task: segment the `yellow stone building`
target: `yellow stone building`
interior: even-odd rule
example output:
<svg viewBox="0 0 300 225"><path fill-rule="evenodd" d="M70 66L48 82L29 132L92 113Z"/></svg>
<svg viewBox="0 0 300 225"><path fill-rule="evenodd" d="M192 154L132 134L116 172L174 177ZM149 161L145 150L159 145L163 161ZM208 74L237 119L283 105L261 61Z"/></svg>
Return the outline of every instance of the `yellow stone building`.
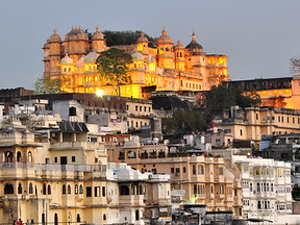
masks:
<svg viewBox="0 0 300 225"><path fill-rule="evenodd" d="M207 205L207 211L232 211L235 219L242 218L242 191L240 173L234 164L220 157L207 157L201 153L189 153L170 150L166 145L140 145L138 142L132 141L127 143L122 147L107 148L110 161L121 162L125 162L133 168L143 172L151 172L155 174L170 174L172 182L172 189L174 193L182 193L182 199L184 203L193 202L196 204L203 204Z"/></svg>
<svg viewBox="0 0 300 225"><path fill-rule="evenodd" d="M148 98L150 91L146 89L161 91L171 90L176 91L196 91L209 90L212 85L217 85L231 78L227 74L227 56L220 54L207 54L203 51L203 47L197 43L195 34L193 32L191 41L185 48L179 40L176 45L167 34L164 28L162 34L156 41L156 48L150 47L147 37L142 33L135 45L121 46L114 46L127 52L132 55L133 61L129 66L128 74L131 76L131 83L121 85L121 95L126 97L141 98ZM110 48L106 44L103 34L97 28L90 40L87 34L80 28L74 28L66 34L63 41L55 29L54 32L47 41L43 48L44 52L44 77L50 77L51 79L60 78L63 82L61 89L62 91L79 93L95 93L99 90L103 91L105 95L116 95L111 87L101 80L95 61L100 53Z"/></svg>
<svg viewBox="0 0 300 225"><path fill-rule="evenodd" d="M15 220L22 219L25 223L27 219L36 224L52 224L56 225L66 223L77 225L82 224L141 224L149 224L150 220L157 220L162 217L171 218L171 193L170 176L146 174L135 171L123 164L108 164L106 150L101 143L101 136L97 131L97 126L74 122L56 122L48 118L35 124L35 130L30 131L18 122L14 122L5 125L1 124L0 131L0 219L2 223L8 224Z"/></svg>

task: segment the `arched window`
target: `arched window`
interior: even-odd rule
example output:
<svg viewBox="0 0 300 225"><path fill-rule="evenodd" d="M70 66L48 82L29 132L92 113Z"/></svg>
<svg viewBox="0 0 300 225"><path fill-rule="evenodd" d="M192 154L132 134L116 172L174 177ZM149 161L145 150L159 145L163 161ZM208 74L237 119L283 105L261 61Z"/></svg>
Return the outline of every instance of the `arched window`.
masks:
<svg viewBox="0 0 300 225"><path fill-rule="evenodd" d="M67 72L67 68L64 68L64 72Z"/></svg>
<svg viewBox="0 0 300 225"><path fill-rule="evenodd" d="M33 187L32 183L29 183L29 194L33 194Z"/></svg>
<svg viewBox="0 0 300 225"><path fill-rule="evenodd" d="M81 183L79 186L79 194L83 194L83 187Z"/></svg>
<svg viewBox="0 0 300 225"><path fill-rule="evenodd" d="M4 194L14 194L14 188L12 184L8 183L6 184L5 185L4 190Z"/></svg>
<svg viewBox="0 0 300 225"><path fill-rule="evenodd" d="M106 214L103 214L103 221L106 221Z"/></svg>
<svg viewBox="0 0 300 225"><path fill-rule="evenodd" d="M43 184L43 195L46 195L46 184Z"/></svg>
<svg viewBox="0 0 300 225"><path fill-rule="evenodd" d="M58 225L58 216L56 212L54 215L54 225Z"/></svg>
<svg viewBox="0 0 300 225"><path fill-rule="evenodd" d="M80 214L78 212L76 219L77 222L81 222Z"/></svg>
<svg viewBox="0 0 300 225"><path fill-rule="evenodd" d="M18 151L17 154L17 162L21 162L22 160L22 156L20 151Z"/></svg>
<svg viewBox="0 0 300 225"><path fill-rule="evenodd" d="M71 194L71 187L72 186L68 185L68 194Z"/></svg>
<svg viewBox="0 0 300 225"><path fill-rule="evenodd" d="M129 187L125 185L122 185L120 188L120 195L129 195Z"/></svg>
<svg viewBox="0 0 300 225"><path fill-rule="evenodd" d="M140 190L139 193L141 196L143 193L143 189L141 184L139 187Z"/></svg>
<svg viewBox="0 0 300 225"><path fill-rule="evenodd" d="M139 221L137 220L141 219L139 217L139 210L136 210L135 215L135 220Z"/></svg>
<svg viewBox="0 0 300 225"><path fill-rule="evenodd" d="M6 152L5 153L5 162L13 162L14 161L13 157L14 157L12 152L8 151Z"/></svg>
<svg viewBox="0 0 300 225"><path fill-rule="evenodd" d="M48 195L51 195L51 187L49 183L48 186Z"/></svg>
<svg viewBox="0 0 300 225"><path fill-rule="evenodd" d="M75 194L78 194L78 185L76 183L75 188Z"/></svg>
<svg viewBox="0 0 300 225"><path fill-rule="evenodd" d="M193 173L195 176L196 172L196 165L193 165Z"/></svg>
<svg viewBox="0 0 300 225"><path fill-rule="evenodd" d="M69 72L71 72L71 68L69 66L68 71Z"/></svg>
<svg viewBox="0 0 300 225"><path fill-rule="evenodd" d="M66 194L66 185L63 185L62 188L62 194Z"/></svg>
<svg viewBox="0 0 300 225"><path fill-rule="evenodd" d="M22 194L22 184L20 182L18 185L18 194Z"/></svg>
<svg viewBox="0 0 300 225"><path fill-rule="evenodd" d="M30 150L28 153L28 162L32 162L32 152Z"/></svg>

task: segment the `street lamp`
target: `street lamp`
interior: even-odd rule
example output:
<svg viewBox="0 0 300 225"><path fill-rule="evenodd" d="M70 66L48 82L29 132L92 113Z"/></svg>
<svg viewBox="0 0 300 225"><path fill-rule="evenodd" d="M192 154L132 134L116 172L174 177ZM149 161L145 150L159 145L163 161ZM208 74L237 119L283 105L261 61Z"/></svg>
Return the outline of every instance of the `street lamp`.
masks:
<svg viewBox="0 0 300 225"><path fill-rule="evenodd" d="M97 90L96 94L98 97L102 97L104 93L103 91L99 89L100 90Z"/></svg>

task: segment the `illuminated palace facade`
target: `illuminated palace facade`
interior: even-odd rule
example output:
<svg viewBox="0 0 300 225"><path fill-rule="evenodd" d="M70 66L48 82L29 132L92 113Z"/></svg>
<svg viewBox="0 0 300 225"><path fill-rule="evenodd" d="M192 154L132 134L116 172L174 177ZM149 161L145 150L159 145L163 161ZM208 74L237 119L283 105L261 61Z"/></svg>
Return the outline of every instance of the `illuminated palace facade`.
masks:
<svg viewBox="0 0 300 225"><path fill-rule="evenodd" d="M123 49L132 56L132 63L128 66L129 70L128 73L131 77L131 83L121 85L121 95L125 97L142 98L148 98L151 90L162 91L190 91L195 92L205 90L209 90L211 86L220 84L221 82L226 81L230 78L227 74L227 56L220 54L205 54L201 45L197 43L195 34L193 34L191 42L185 47L178 41L176 46L164 28L162 34L156 41L155 48L150 47L147 37L142 33L135 44L123 46L112 46L116 48ZM61 78L62 81L61 90L66 92L85 93L95 93L99 90L103 91L105 95L115 95L113 88L108 84L101 80L95 61L101 52L109 49L103 35L97 26L96 30L91 37L80 28L73 28L65 36L63 41L55 29L54 32L47 41L43 48L44 52L44 77L50 77L50 79Z"/></svg>

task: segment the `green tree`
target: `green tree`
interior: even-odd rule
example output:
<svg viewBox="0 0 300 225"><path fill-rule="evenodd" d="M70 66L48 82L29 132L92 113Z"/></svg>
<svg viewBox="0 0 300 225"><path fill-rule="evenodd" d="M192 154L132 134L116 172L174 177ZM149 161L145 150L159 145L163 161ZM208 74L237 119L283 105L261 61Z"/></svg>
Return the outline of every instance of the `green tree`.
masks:
<svg viewBox="0 0 300 225"><path fill-rule="evenodd" d="M104 39L105 37L107 46L124 45L128 45L135 44L137 40L141 35L142 31L137 30L135 31L115 31L105 30L104 32L103 30ZM155 47L155 39L146 34L145 33L145 37L147 37L150 43L149 44L150 47Z"/></svg>
<svg viewBox="0 0 300 225"><path fill-rule="evenodd" d="M202 113L194 110L189 110L185 109L187 110L176 110L173 112L173 116L170 118L163 118L162 120L164 133L169 135L173 134L176 136L180 136L181 139L183 135L189 131L197 131L197 130L201 131L205 130L206 126L206 123L204 117Z"/></svg>
<svg viewBox="0 0 300 225"><path fill-rule="evenodd" d="M121 92L120 85L126 83L131 82L131 78L127 73L128 68L127 65L131 63L132 59L131 55L127 53L123 50L114 48L111 48L111 49L101 52L97 59L96 58L97 69L99 70L100 74L100 79L105 82L107 82L112 86L115 91L117 95L121 96Z"/></svg>
<svg viewBox="0 0 300 225"><path fill-rule="evenodd" d="M292 192L292 196L293 200L298 201L300 200L300 188L297 183L296 185L295 183L295 187L294 185Z"/></svg>
<svg viewBox="0 0 300 225"><path fill-rule="evenodd" d="M222 85L218 86L213 86L210 91L207 92L203 94L203 97L200 103L200 107L206 110L206 117L209 118L209 113L212 116L218 115L222 113L224 109L228 109L232 106L237 105L244 109L246 107L254 106L258 106L261 102L260 96L255 93L254 92L249 94L243 95L242 91L236 88L231 88L229 89Z"/></svg>
<svg viewBox="0 0 300 225"><path fill-rule="evenodd" d="M58 78L51 79L48 75L47 77L39 78L37 76L37 79L33 86L34 88L34 93L36 94L53 93L59 93L61 92L60 88L62 84L62 79Z"/></svg>

